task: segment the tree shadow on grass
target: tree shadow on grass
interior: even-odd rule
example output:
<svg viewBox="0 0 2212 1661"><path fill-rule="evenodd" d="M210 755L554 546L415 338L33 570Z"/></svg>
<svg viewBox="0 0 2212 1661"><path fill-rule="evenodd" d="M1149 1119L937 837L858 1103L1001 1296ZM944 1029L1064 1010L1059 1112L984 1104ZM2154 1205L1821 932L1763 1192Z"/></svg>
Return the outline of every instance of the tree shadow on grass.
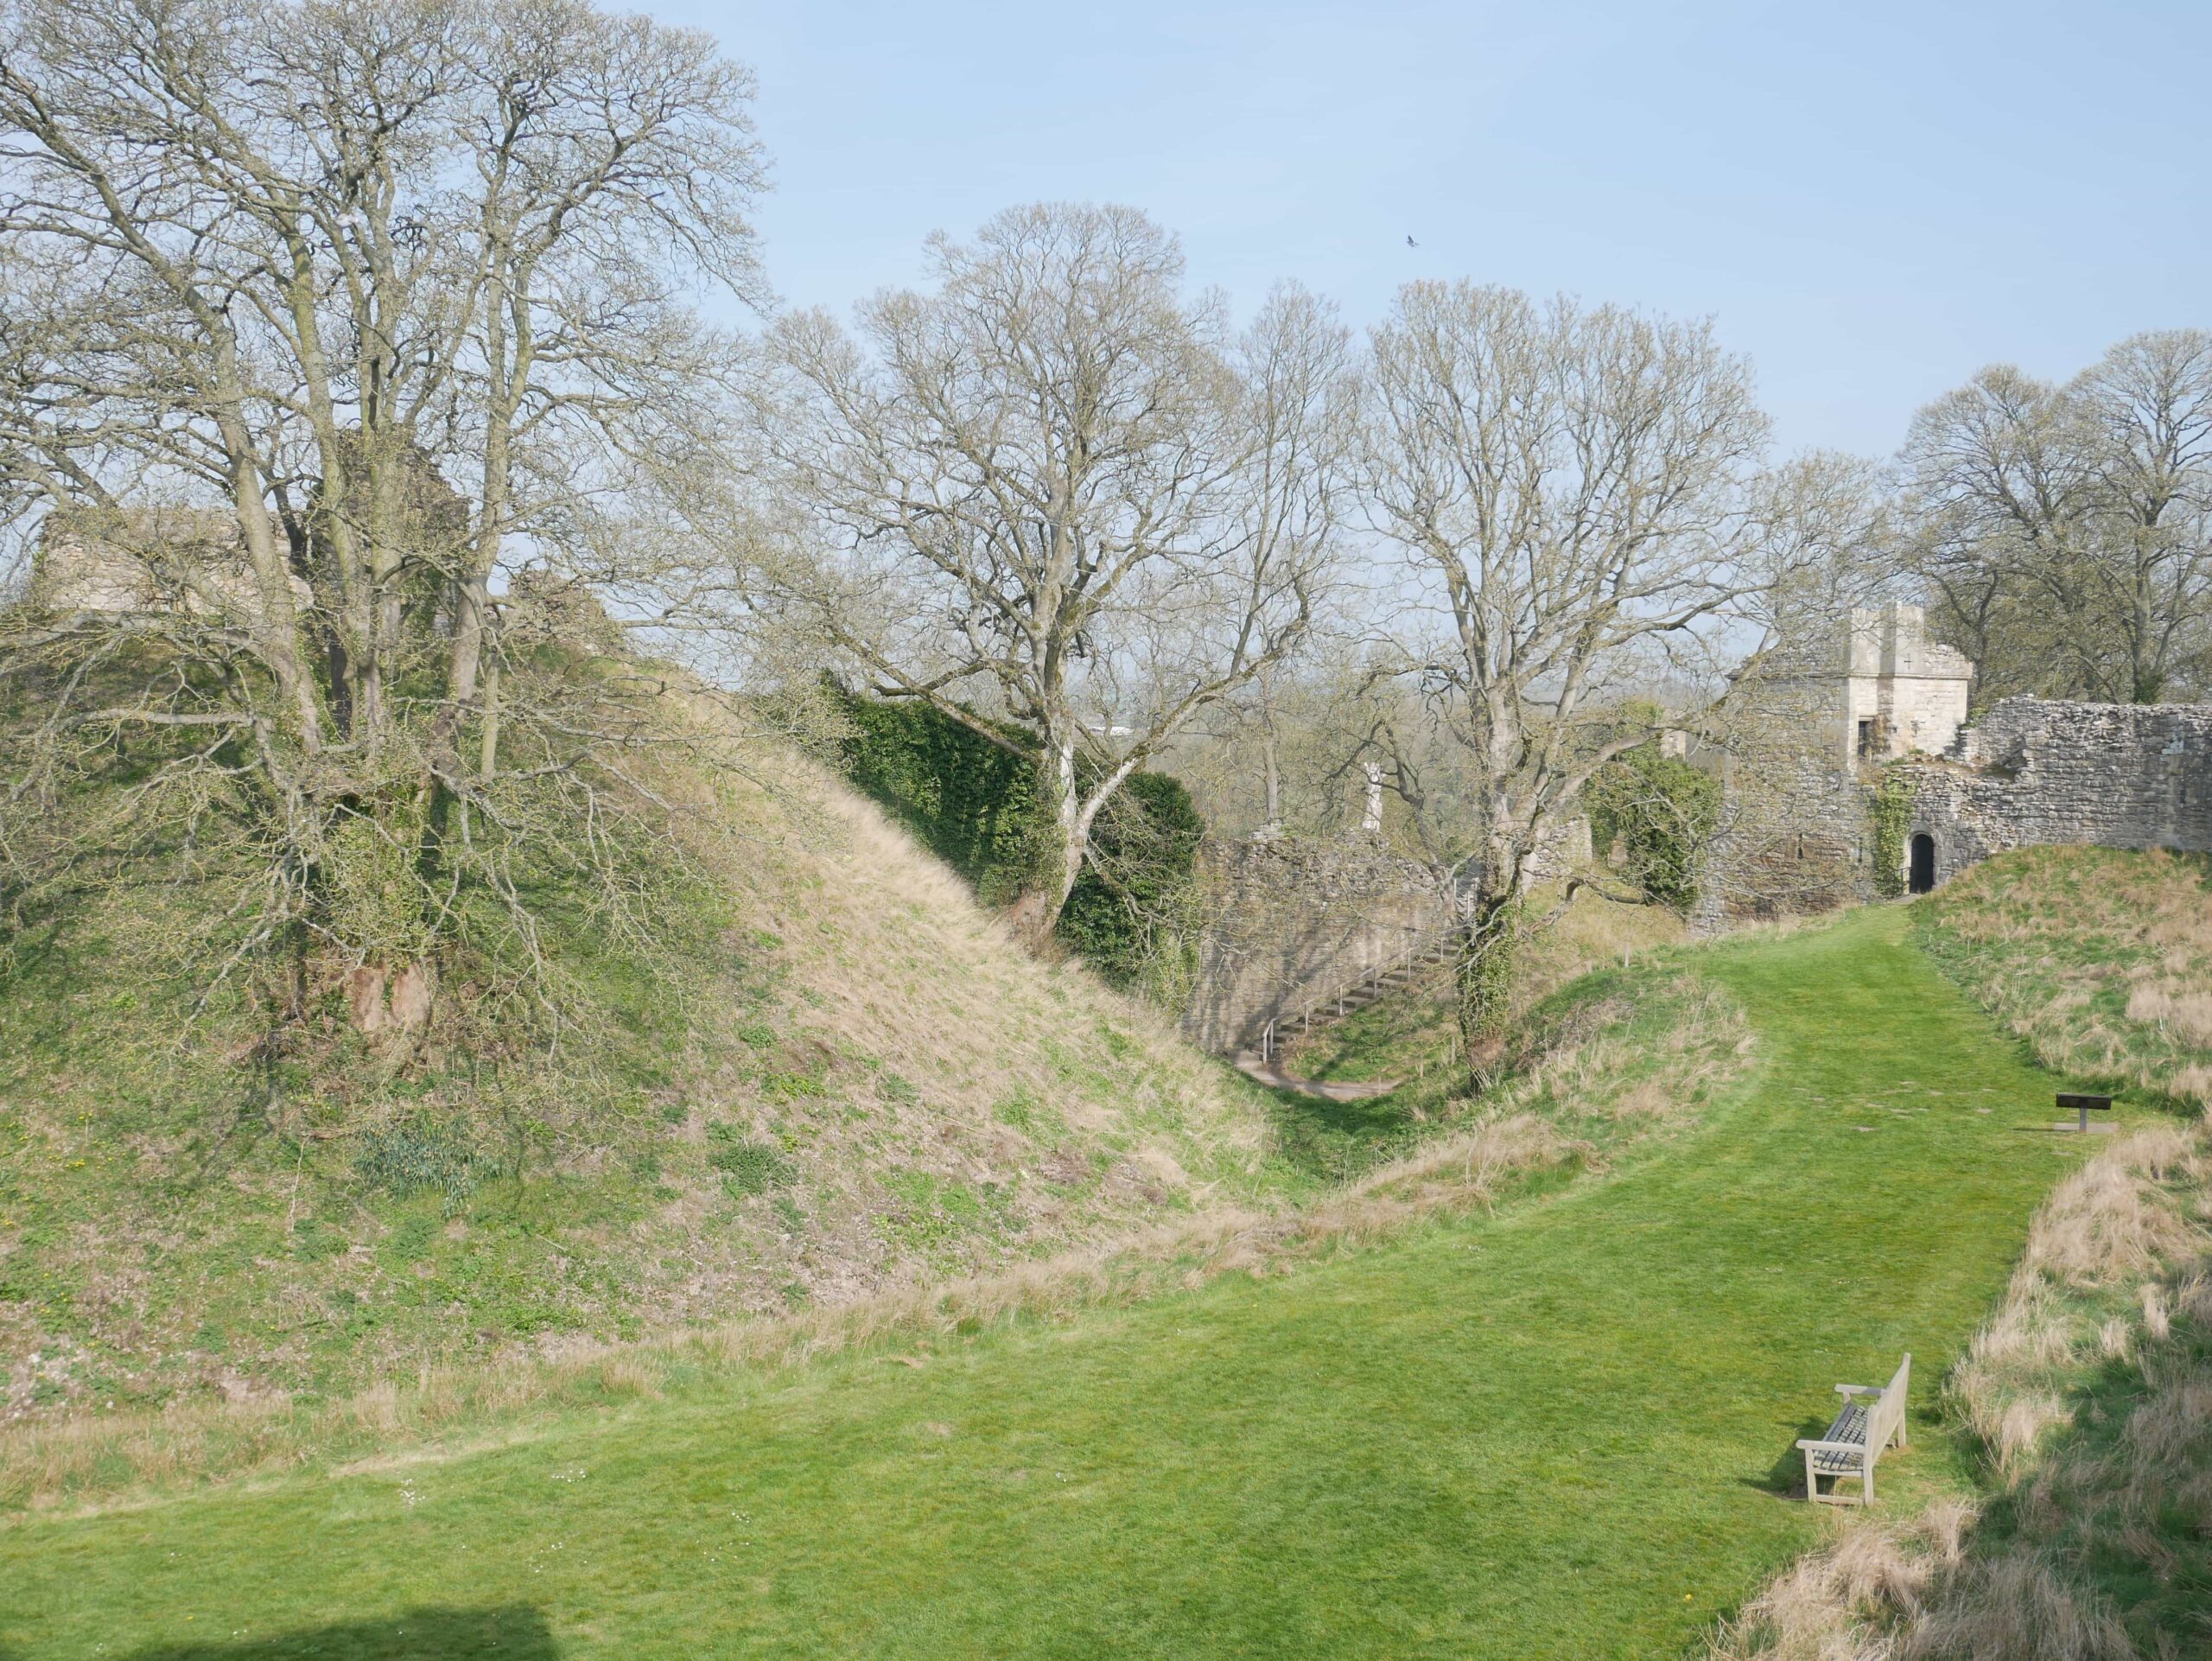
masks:
<svg viewBox="0 0 2212 1661"><path fill-rule="evenodd" d="M1270 1090L1279 1153L1287 1162L1311 1175L1334 1181L1346 1181L1412 1149L1431 1128L1416 1117L1409 1103L1400 1099L1406 1092L1343 1103L1284 1089Z"/></svg>
<svg viewBox="0 0 2212 1661"><path fill-rule="evenodd" d="M330 1661L453 1661L459 1658L493 1657L496 1661L557 1661L561 1651L539 1611L527 1606L512 1605L475 1609L431 1607L412 1609L384 1620L348 1622L270 1635L157 1645L134 1652L127 1661L290 1661L291 1658L321 1658ZM10 1661L7 1652L0 1651L0 1661Z"/></svg>

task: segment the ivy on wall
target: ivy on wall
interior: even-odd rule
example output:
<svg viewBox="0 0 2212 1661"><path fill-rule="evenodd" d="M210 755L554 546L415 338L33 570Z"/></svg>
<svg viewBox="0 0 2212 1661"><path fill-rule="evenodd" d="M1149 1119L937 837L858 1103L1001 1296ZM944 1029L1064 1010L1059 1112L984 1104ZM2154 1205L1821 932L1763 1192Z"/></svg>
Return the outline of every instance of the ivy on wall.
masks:
<svg viewBox="0 0 2212 1661"><path fill-rule="evenodd" d="M1895 770L1885 772L1869 799L1869 812L1872 824L1873 866L1872 881L1877 894L1886 900L1901 896L1906 890L1905 850L1914 808L1916 786L1910 774Z"/></svg>
<svg viewBox="0 0 2212 1661"><path fill-rule="evenodd" d="M1664 755L1655 742L1629 750L1605 765L1592 778L1583 793L1595 849L1602 855L1618 843L1624 854L1623 872L1649 900L1687 913L1694 904L1702 853L1719 817L1721 786L1714 776L1680 758Z"/></svg>
<svg viewBox="0 0 2212 1661"><path fill-rule="evenodd" d="M1013 751L919 700L882 700L832 684L830 693L847 719L839 760L849 779L970 883L983 903L998 907L1013 901L1055 831L1052 816L1039 793L1034 735L1011 723L989 723L1022 752ZM1174 1005L1186 993L1195 957L1195 862L1205 824L1182 782L1168 773L1134 773L1101 812L1092 831L1090 853L1057 927L1060 939L1114 983Z"/></svg>
<svg viewBox="0 0 2212 1661"><path fill-rule="evenodd" d="M840 764L849 780L971 884L984 904L1010 904L1033 864L1034 844L1042 812L1036 792L1037 762L994 742L919 700L887 701L855 693L832 682L828 690L848 723L840 748ZM998 728L1014 743L1032 741L1020 729L1005 724Z"/></svg>

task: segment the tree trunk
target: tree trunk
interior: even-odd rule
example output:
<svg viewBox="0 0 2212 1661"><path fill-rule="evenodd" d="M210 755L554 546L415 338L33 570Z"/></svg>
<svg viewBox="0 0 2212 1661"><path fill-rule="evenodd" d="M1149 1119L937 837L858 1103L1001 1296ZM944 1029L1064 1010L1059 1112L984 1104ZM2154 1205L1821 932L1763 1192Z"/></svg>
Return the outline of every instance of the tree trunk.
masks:
<svg viewBox="0 0 2212 1661"><path fill-rule="evenodd" d="M1064 852L1046 869L1039 869L1009 908L1008 917L1019 938L1033 952L1043 950L1052 939L1081 867L1082 848L1071 840L1063 843Z"/></svg>
<svg viewBox="0 0 2212 1661"><path fill-rule="evenodd" d="M1023 887L1008 915L1019 938L1033 951L1042 950L1050 940L1082 866L1088 830L1077 786L1072 740L1048 741L1046 755L1039 770L1039 819L1030 856L1030 869Z"/></svg>
<svg viewBox="0 0 2212 1661"><path fill-rule="evenodd" d="M1522 920L1520 897L1510 886L1495 893L1486 875L1471 900L1462 925L1454 970L1457 1013L1471 1081L1477 1091L1487 1089L1495 1080L1510 1033Z"/></svg>

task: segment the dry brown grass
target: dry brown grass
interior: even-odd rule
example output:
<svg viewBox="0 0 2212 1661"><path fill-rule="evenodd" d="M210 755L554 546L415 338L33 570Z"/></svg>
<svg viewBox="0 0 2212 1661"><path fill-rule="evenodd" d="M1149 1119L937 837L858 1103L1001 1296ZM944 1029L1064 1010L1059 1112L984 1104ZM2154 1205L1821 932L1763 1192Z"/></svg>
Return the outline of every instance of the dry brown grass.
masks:
<svg viewBox="0 0 2212 1661"><path fill-rule="evenodd" d="M1532 937L1522 951L1520 996L1533 1002L1597 966L1632 961L1685 939L1688 929L1681 917L1662 906L1618 905L1588 888L1578 890L1572 902L1550 927ZM1531 897L1531 909L1543 911L1553 903L1554 888L1541 888Z"/></svg>
<svg viewBox="0 0 2212 1661"><path fill-rule="evenodd" d="M2207 1238L2190 1200L2212 1186L2212 1155L2200 1129L2162 1125L2126 1136L2064 1180L2033 1220L2020 1262L1998 1310L1975 1337L1951 1382L1952 1394L2001 1473L2010 1478L2023 1470L2044 1431L2072 1421L2067 1391L2080 1365L2094 1353L2111 1359L2133 1355L2139 1327L2153 1346L2171 1341L2168 1295L2157 1279L2195 1261L2206 1250ZM2125 1286L2133 1311L2097 1317L2101 1301L2082 1295Z"/></svg>
<svg viewBox="0 0 2212 1661"><path fill-rule="evenodd" d="M1965 1535L1977 1518L1973 1506L1956 1500L1938 1502L1906 1524L1849 1525L1827 1547L1801 1557L1714 1634L1707 1651L1713 1661L1872 1661L1890 1652L1880 1647L1877 1626L1900 1613L1909 1618L1921 1612L1939 1579L1961 1562Z"/></svg>
<svg viewBox="0 0 2212 1661"><path fill-rule="evenodd" d="M1967 1559L1945 1586L1942 1598L1913 1625L1897 1652L1904 1661L2137 1661L2139 1652L2125 1627L2102 1601L2073 1583L2063 1568L2027 1551L2016 1551L1986 1560Z"/></svg>
<svg viewBox="0 0 2212 1661"><path fill-rule="evenodd" d="M1776 1581L1714 1638L1713 1656L1745 1661L2167 1661L2212 1653L2212 1616L2189 1599L2212 1566L2212 1127L2202 1118L2148 1128L2118 1140L2059 1184L2037 1217L2005 1295L1947 1384L1950 1406L1986 1448L1989 1480L2008 1497L2013 1518L2004 1536L1980 1542L1956 1507L1902 1520L1858 1519ZM2202 862L2088 850L2042 850L1992 864L1948 890L1936 913L1936 953L2056 1066L2129 1079L2178 1101L2212 1101L2212 908ZM2138 1588L2123 1606L2113 1587Z"/></svg>
<svg viewBox="0 0 2212 1661"><path fill-rule="evenodd" d="M1924 939L1953 973L2056 1067L2113 1079L2212 1107L2212 863L2202 856L2080 849L2026 850L1981 866L1942 891L1926 913Z"/></svg>

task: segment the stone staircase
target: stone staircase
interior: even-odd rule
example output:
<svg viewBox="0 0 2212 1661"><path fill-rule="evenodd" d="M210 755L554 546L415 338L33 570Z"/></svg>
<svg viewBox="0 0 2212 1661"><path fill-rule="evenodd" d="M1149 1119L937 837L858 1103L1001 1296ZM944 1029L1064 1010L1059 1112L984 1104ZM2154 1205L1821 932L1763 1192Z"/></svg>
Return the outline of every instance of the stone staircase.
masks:
<svg viewBox="0 0 2212 1661"><path fill-rule="evenodd" d="M1340 985L1309 998L1294 1012L1276 1015L1262 1023L1244 1052L1269 1071L1284 1040L1325 1030L1394 992L1410 987L1452 958L1458 946L1454 932L1445 932L1418 943L1401 956L1373 966Z"/></svg>

